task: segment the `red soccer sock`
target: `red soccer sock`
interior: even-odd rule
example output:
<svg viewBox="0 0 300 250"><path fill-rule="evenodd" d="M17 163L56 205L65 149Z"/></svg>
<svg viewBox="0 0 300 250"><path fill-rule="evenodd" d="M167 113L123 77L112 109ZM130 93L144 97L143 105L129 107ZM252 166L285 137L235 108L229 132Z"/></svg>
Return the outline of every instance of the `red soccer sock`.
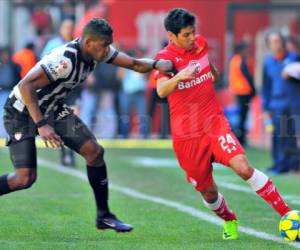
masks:
<svg viewBox="0 0 300 250"><path fill-rule="evenodd" d="M276 187L273 183L271 179L269 179L265 185L260 189L255 192L262 198L281 216L282 216L291 210L285 202L279 193Z"/></svg>
<svg viewBox="0 0 300 250"><path fill-rule="evenodd" d="M254 191L270 205L279 215L283 216L283 215L291 210L285 202L279 193L272 181L269 177L262 172L256 169L255 168L253 174L247 181Z"/></svg>
<svg viewBox="0 0 300 250"><path fill-rule="evenodd" d="M237 219L237 217L235 213L228 207L227 203L222 195L219 192L217 201L213 203L207 203L205 200L204 203L205 205L217 215L217 216L226 221L235 220Z"/></svg>

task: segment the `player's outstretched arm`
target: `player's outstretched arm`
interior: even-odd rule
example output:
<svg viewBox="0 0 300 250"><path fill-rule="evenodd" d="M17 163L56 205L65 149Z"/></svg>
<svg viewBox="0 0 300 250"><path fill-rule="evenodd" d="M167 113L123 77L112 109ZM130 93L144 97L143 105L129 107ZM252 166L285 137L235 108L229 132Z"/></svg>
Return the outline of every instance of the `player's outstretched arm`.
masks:
<svg viewBox="0 0 300 250"><path fill-rule="evenodd" d="M18 85L23 101L27 108L30 115L35 123L38 124L40 123L38 130L41 137L44 141L48 148L48 143L53 147L59 147L62 143L61 139L54 131L54 129L45 123L44 125L40 122L45 120L38 104L38 98L35 90L41 89L51 83L50 82L47 76L44 71L40 66L36 65L32 69L20 82Z"/></svg>
<svg viewBox="0 0 300 250"><path fill-rule="evenodd" d="M119 52L115 59L114 59L112 63L116 65L136 71L141 73L145 73L150 71L154 69L156 69L161 72L168 72L172 71L173 67L173 65L171 61L167 60L154 60L149 58L145 58L139 59L131 57L126 54L122 52Z"/></svg>
<svg viewBox="0 0 300 250"><path fill-rule="evenodd" d="M195 65L190 65L192 66L187 66L187 67L180 71L174 76L171 79L166 77L161 78L157 80L157 91L158 95L162 98L166 97L174 91L177 87L177 86L181 81L193 78L197 71L197 66Z"/></svg>

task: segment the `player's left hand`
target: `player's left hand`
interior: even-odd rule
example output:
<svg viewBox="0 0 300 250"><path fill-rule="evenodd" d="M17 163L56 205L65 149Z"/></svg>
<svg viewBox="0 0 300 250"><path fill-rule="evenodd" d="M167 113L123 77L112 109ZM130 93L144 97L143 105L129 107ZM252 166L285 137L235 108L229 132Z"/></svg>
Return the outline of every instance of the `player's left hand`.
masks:
<svg viewBox="0 0 300 250"><path fill-rule="evenodd" d="M156 69L161 72L171 72L173 69L173 65L172 61L168 60L165 60L161 59L157 62L156 67Z"/></svg>

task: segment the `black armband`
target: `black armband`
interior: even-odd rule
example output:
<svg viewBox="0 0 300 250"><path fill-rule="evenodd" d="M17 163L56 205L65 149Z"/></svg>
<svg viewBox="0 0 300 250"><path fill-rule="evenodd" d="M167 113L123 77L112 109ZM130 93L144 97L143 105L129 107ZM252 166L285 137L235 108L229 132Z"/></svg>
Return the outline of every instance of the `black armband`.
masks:
<svg viewBox="0 0 300 250"><path fill-rule="evenodd" d="M108 64L112 63L117 56L119 52L120 51L116 50L115 51L111 57L106 63Z"/></svg>
<svg viewBox="0 0 300 250"><path fill-rule="evenodd" d="M156 66L159 61L160 60L155 60L152 65L152 68L155 69L156 69Z"/></svg>
<svg viewBox="0 0 300 250"><path fill-rule="evenodd" d="M47 120L43 118L44 119L42 119L36 123L36 127L39 128L40 128L48 124Z"/></svg>

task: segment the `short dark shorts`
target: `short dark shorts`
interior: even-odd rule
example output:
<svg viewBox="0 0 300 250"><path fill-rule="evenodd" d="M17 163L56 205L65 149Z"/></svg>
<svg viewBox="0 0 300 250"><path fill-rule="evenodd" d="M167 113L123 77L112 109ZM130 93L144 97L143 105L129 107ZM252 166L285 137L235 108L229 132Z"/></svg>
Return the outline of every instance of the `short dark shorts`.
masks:
<svg viewBox="0 0 300 250"><path fill-rule="evenodd" d="M5 106L4 123L8 136L6 145L9 146L11 160L16 168L24 167L31 168L36 168L37 164L35 138L38 134L38 132L34 123L30 116L22 114L9 104L9 100ZM55 129L56 133L60 136L64 143L64 145L79 153L81 146L90 139L94 140L96 139L92 133L82 121L74 114L70 108L62 106L59 113L64 115L54 117L54 114L47 119L49 124Z"/></svg>

